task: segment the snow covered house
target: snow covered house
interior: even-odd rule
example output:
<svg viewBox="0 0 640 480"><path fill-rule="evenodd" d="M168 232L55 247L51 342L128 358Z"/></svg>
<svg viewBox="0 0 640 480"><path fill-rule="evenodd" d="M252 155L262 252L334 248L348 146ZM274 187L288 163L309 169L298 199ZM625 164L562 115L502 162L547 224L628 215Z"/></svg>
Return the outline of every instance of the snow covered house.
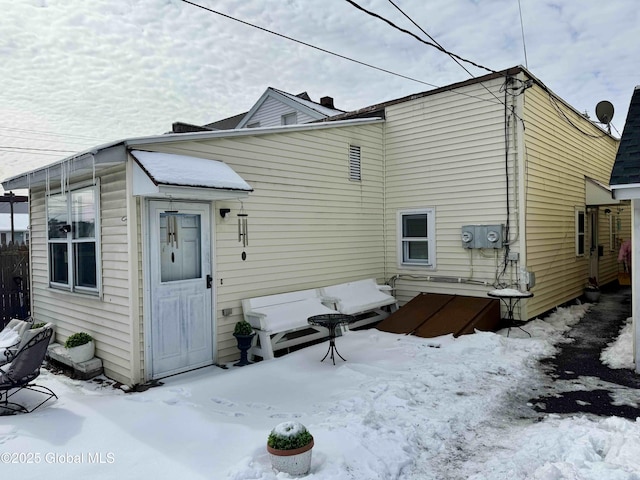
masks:
<svg viewBox="0 0 640 480"><path fill-rule="evenodd" d="M369 277L392 284L401 305L421 291L485 297L495 284L533 289L535 296L520 305L519 317L530 318L581 295L589 276L606 283L617 278L617 241L629 235L629 209L612 199L607 183L619 142L567 104L524 68L520 67L307 123L282 126L282 114L277 125L193 132L127 139L103 145L4 181L4 189L29 188L31 201L32 314L39 321L54 321L61 339L80 329L92 333L107 375L129 385L237 357L232 327L242 318L241 299L320 287ZM260 106L242 117L245 127L255 118Z"/></svg>
<svg viewBox="0 0 640 480"><path fill-rule="evenodd" d="M633 296L634 300L632 313L634 324L634 359L637 372L640 372L640 357L639 353L640 343L640 303L636 300L640 298L640 284L637 280L640 273L640 218L640 86L637 86L633 93L615 162L611 174L610 182L615 198L630 200L632 213L632 241L631 272Z"/></svg>

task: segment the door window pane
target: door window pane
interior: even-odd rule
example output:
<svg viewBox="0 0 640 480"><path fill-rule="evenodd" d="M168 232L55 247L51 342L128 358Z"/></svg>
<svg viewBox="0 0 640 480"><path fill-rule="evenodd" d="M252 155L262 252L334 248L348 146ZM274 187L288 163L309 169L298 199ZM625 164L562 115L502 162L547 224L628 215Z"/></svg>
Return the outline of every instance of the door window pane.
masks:
<svg viewBox="0 0 640 480"><path fill-rule="evenodd" d="M194 214L176 214L160 213L160 262L161 282L167 282L201 278L201 226L200 215Z"/></svg>

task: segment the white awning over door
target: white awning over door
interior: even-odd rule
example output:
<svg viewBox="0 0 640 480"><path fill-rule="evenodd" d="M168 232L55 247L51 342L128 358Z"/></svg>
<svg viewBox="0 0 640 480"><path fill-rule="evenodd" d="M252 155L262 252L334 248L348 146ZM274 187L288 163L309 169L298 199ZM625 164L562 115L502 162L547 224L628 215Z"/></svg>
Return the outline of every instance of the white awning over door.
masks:
<svg viewBox="0 0 640 480"><path fill-rule="evenodd" d="M240 198L245 197L253 190L247 182L230 167L221 161L190 156L135 150L129 151L135 160L133 171L133 193L138 196L167 195L179 195L188 192L188 196L192 196L214 200Z"/></svg>

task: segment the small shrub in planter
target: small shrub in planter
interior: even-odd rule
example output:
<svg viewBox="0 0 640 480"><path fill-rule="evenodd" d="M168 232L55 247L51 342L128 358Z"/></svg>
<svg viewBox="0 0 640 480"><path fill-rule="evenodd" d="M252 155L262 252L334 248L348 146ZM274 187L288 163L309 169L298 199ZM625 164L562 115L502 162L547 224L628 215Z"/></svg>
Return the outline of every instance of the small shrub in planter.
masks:
<svg viewBox="0 0 640 480"><path fill-rule="evenodd" d="M234 335L246 336L254 334L253 333L253 329L251 325L251 324L246 321L243 320L236 323L234 330Z"/></svg>
<svg viewBox="0 0 640 480"><path fill-rule="evenodd" d="M78 332L80 333L75 333L68 337L65 343L65 348L69 349L75 347L86 344L94 340L93 339L92 336L85 332Z"/></svg>
<svg viewBox="0 0 640 480"><path fill-rule="evenodd" d="M31 326L30 329L35 329L43 327L46 325L46 322L38 322L40 323L36 323Z"/></svg>
<svg viewBox="0 0 640 480"><path fill-rule="evenodd" d="M312 449L314 445L314 441L312 436L305 426L298 422L294 421L288 421L278 425L270 432L267 442L267 449L270 455L272 465L276 470L287 473L291 475L304 475L309 472L311 463Z"/></svg>
<svg viewBox="0 0 640 480"><path fill-rule="evenodd" d="M70 358L75 363L79 363L84 362L93 358L95 351L95 345L92 336L85 332L73 333L68 337L65 343L65 347Z"/></svg>
<svg viewBox="0 0 640 480"><path fill-rule="evenodd" d="M248 350L251 348L255 334L252 327L248 322L243 320L236 323L233 334L237 342L237 346L240 351L241 355L240 361L234 364L236 366L244 366L250 364L248 360Z"/></svg>

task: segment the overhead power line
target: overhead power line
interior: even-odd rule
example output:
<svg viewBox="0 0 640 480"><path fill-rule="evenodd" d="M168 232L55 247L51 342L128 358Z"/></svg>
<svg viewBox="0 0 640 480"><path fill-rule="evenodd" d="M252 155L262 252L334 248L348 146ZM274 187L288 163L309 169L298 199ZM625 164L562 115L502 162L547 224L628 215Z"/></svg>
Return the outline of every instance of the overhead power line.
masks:
<svg viewBox="0 0 640 480"><path fill-rule="evenodd" d="M33 133L50 136L63 137L73 138L84 139L95 141L96 140L101 140L97 137L92 137L79 135L69 134L61 134L49 132L38 130L26 129L4 126L0 125L0 129L4 130L20 132L27 133Z"/></svg>
<svg viewBox="0 0 640 480"><path fill-rule="evenodd" d="M15 154L19 153L31 155L42 155L47 156L60 157L60 155L55 153L34 152L17 152L14 150L7 150L1 147L0 148L0 152L12 153Z"/></svg>
<svg viewBox="0 0 640 480"><path fill-rule="evenodd" d="M22 147L8 146L0 145L0 148L4 149L8 149L24 151L36 151L47 152L70 153L75 153L75 151L68 150L46 149L36 148L26 147Z"/></svg>
<svg viewBox="0 0 640 480"><path fill-rule="evenodd" d="M383 21L398 30L413 37L420 42L432 47L452 57L469 64L492 73L499 73L499 72L462 57L449 51L448 51L438 44L426 41L408 30L398 26L390 20L364 8L352 0L345 0L351 5L367 14Z"/></svg>
<svg viewBox="0 0 640 480"><path fill-rule="evenodd" d="M388 0L393 6L415 26L423 33L432 41L437 45L441 51L446 53L462 68L471 76L475 78L473 74L452 54L449 52L438 42L430 35L419 25L407 14L392 0Z"/></svg>
<svg viewBox="0 0 640 480"><path fill-rule="evenodd" d="M268 29L237 18L231 16L207 7L198 4L188 0L181 0L182 2L242 24L305 46L366 67L412 81L435 88L444 88L438 85L414 78L360 61L352 58L308 43L280 33ZM462 92L458 90L450 89L450 92L463 96L493 103L503 103L499 98L496 102L482 97Z"/></svg>
<svg viewBox="0 0 640 480"><path fill-rule="evenodd" d="M268 29L251 23L231 16L215 10L187 0L181 0L182 2L207 11L234 21L260 30L302 45L358 64L389 74L409 80L436 88L440 88L439 86L411 77L401 74L354 59L308 43L280 33Z"/></svg>

